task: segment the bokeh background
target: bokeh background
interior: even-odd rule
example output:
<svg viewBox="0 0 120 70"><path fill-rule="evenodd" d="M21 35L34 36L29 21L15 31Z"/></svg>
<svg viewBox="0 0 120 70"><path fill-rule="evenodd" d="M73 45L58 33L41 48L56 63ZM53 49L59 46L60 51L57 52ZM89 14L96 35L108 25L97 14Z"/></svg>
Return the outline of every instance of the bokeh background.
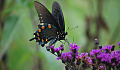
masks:
<svg viewBox="0 0 120 70"><path fill-rule="evenodd" d="M33 37L33 31L34 33L37 29L37 25L39 24L38 16L34 6L34 2L35 0L0 0L0 70L65 70L64 65L60 60L58 61L55 56L48 52L47 52L45 46L44 48L39 45L34 41L30 42L29 39ZM99 48L94 46L94 39L98 37L99 42L101 45L114 44L116 45L120 39L120 0L57 0L56 1L61 5L64 16L66 30L69 26L69 28L73 28L77 26L79 27L68 31L69 36L65 37L70 41L68 42L73 43L73 39L70 36L72 36L77 44L81 46L81 48L79 52L90 52L93 48ZM51 13L52 10L52 4L55 0L37 0L38 1L46 6ZM65 47L65 51L69 51L68 45L66 42ZM57 47L62 43L58 42L57 42L55 46ZM120 50L120 49L116 47L117 50Z"/></svg>

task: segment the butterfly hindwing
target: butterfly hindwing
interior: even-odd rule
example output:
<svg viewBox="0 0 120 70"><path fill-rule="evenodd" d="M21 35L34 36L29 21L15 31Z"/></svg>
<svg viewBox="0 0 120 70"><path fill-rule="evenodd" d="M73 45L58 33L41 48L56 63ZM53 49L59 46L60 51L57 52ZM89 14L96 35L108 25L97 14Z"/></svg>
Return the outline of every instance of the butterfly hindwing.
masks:
<svg viewBox="0 0 120 70"><path fill-rule="evenodd" d="M36 41L37 42L42 46L43 46L51 40L56 37L57 37L56 31L57 31L55 26L54 28L54 26L50 24L45 23L42 25L38 25L38 29L34 34Z"/></svg>

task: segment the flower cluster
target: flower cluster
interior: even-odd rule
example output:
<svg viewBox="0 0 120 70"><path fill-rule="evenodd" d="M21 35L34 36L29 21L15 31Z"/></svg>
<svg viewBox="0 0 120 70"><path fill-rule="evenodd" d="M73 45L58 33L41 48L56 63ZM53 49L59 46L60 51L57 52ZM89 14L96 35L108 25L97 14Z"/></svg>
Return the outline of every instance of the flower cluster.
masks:
<svg viewBox="0 0 120 70"><path fill-rule="evenodd" d="M62 63L66 64L65 65L65 69L68 70L79 70L81 67L79 66L82 66L82 68L87 69L85 68L90 68L94 70L111 70L111 68L115 69L120 70L120 50L113 50L115 49L115 45L109 45L105 46L99 45L99 43L97 39L95 39L95 45L99 47L99 49L93 49L90 53L90 54L86 52L80 53L78 52L81 47L82 46L78 46L75 42L75 44L71 43L69 47L70 52L64 52L63 54L64 49L64 45L61 44L60 47L56 48L53 46L52 46L49 48L46 46L47 51L49 51L53 54L57 56L56 60L57 59L58 60L62 60ZM120 42L118 44L120 47Z"/></svg>
<svg viewBox="0 0 120 70"><path fill-rule="evenodd" d="M92 65L97 67L94 68L97 69L105 69L107 67L108 70L112 68L114 69L116 66L116 68L120 68L120 50L115 50L114 52L115 46L116 45L111 45L103 46L103 48L100 44L99 49L95 49L90 52L90 55L93 61ZM119 46L119 43L118 44Z"/></svg>
<svg viewBox="0 0 120 70"><path fill-rule="evenodd" d="M77 69L78 69L80 64L81 64L81 60L82 62L82 67L85 68L90 67L90 66L92 63L92 61L90 57L89 57L87 52L79 54L78 50L80 50L78 49L82 47L80 46L79 46L75 43L76 44L71 43L69 47L70 51L71 52L68 52L62 53L63 49L64 51L64 47L61 43L60 47L56 48L55 49L53 45L52 47L51 45L50 50L46 49L51 52L53 54L57 56L56 60L57 58L57 60L61 59L62 60L62 64L63 62L66 66L65 65L66 70L70 69L74 69L72 70ZM45 47L47 48L47 46Z"/></svg>

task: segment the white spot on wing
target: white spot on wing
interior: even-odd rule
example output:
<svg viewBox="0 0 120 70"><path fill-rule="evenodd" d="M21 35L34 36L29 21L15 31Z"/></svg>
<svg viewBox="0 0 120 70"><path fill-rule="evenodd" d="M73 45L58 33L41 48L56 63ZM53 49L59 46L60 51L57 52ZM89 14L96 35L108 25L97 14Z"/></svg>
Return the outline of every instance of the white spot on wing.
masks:
<svg viewBox="0 0 120 70"><path fill-rule="evenodd" d="M43 18L41 17L40 17L41 19Z"/></svg>
<svg viewBox="0 0 120 70"><path fill-rule="evenodd" d="M40 23L40 25L44 25L44 23Z"/></svg>
<svg viewBox="0 0 120 70"><path fill-rule="evenodd" d="M40 21L43 22L43 20Z"/></svg>
<svg viewBox="0 0 120 70"><path fill-rule="evenodd" d="M59 33L58 31L57 34Z"/></svg>

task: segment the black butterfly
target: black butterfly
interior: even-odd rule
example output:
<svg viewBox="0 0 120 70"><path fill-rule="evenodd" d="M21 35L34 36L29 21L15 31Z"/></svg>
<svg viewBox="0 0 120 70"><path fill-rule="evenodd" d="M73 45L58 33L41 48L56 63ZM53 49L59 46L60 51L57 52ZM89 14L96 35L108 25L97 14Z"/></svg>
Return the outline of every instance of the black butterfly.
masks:
<svg viewBox="0 0 120 70"><path fill-rule="evenodd" d="M52 6L52 14L50 13L46 7L42 4L36 1L34 2L35 6L35 7L37 11L39 17L40 23L38 26L38 29L34 34L35 37L29 40L31 41L35 39L37 43L38 42L43 48L44 46L44 45L50 41L49 46L51 46L58 41L63 40L65 40L65 36L67 35L67 32L65 32L65 26L63 14L60 6L57 2L54 2Z"/></svg>

